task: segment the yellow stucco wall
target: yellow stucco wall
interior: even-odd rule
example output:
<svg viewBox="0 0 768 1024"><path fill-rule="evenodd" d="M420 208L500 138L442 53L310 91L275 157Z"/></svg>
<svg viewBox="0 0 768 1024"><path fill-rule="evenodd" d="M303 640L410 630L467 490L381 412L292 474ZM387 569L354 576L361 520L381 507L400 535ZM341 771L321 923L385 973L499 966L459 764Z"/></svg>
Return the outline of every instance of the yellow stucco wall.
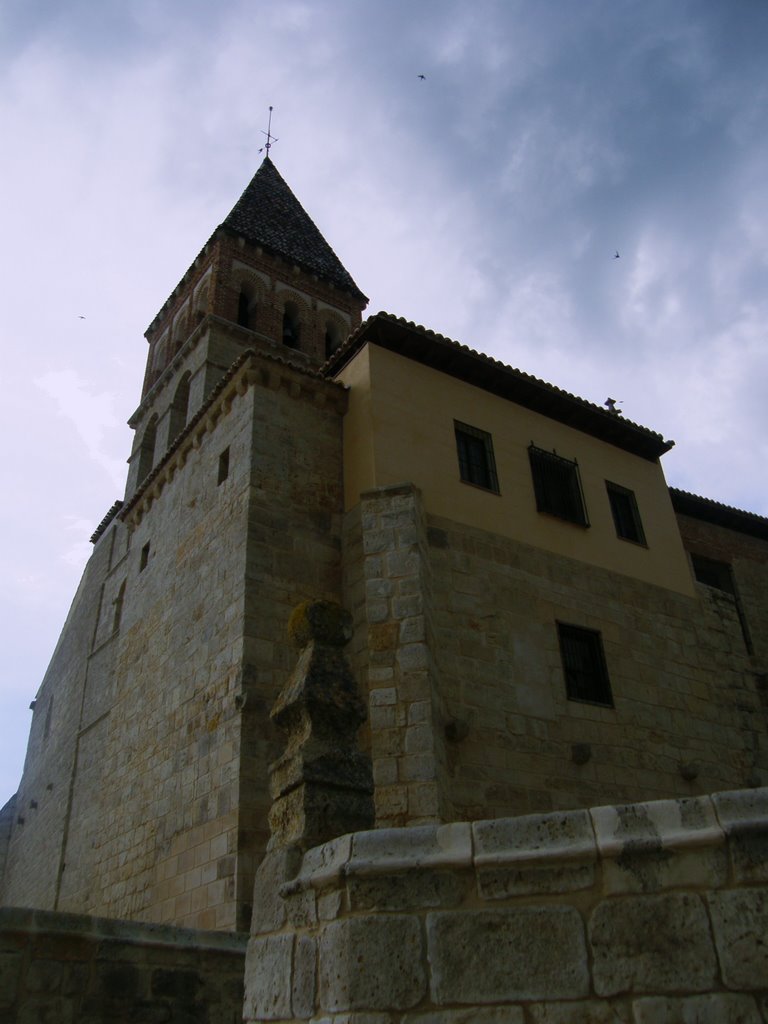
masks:
<svg viewBox="0 0 768 1024"><path fill-rule="evenodd" d="M422 490L426 511L692 596L693 583L660 463L651 462L452 377L374 345L367 344L338 376L351 389L349 410L344 423L346 509L354 507L365 489L411 481ZM530 443L578 462L590 526L586 528L537 512L527 449ZM461 482L454 430L454 419L492 434L501 495ZM606 480L634 491L648 547L617 538L605 485Z"/></svg>

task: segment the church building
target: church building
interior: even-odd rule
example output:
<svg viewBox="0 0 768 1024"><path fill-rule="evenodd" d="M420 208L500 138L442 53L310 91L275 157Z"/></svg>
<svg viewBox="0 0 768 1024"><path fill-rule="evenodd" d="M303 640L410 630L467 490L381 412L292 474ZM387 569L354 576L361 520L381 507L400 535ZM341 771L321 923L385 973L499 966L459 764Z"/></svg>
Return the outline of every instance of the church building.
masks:
<svg viewBox="0 0 768 1024"><path fill-rule="evenodd" d="M667 487L660 460L673 444L658 433L388 312L361 319L368 301L267 156L231 212L209 238L147 330L148 354L141 398L129 421L134 433L124 498L113 505L92 537L93 551L34 705L28 751L20 788L0 816L1 904L229 931L249 929L254 876L268 843L268 767L282 751L269 711L297 661L286 624L300 602L330 599L346 607L354 622L347 654L369 714L359 740L372 759L377 827L487 819L712 793L768 784L768 519Z"/></svg>

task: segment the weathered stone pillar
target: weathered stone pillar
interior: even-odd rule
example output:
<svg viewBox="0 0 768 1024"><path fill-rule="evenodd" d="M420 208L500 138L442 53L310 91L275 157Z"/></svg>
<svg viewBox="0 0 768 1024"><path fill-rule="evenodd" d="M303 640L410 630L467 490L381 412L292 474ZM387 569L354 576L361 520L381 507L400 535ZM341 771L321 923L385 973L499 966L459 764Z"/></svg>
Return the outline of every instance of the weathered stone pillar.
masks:
<svg viewBox="0 0 768 1024"><path fill-rule="evenodd" d="M370 759L356 750L356 734L367 713L343 651L352 634L351 617L343 608L330 602L303 603L294 611L289 624L289 634L301 651L297 666L275 703L270 716L287 735L286 752L270 766L270 790L273 802L268 819L272 833L269 849L297 846L305 849L348 832L374 827L373 784Z"/></svg>
<svg viewBox="0 0 768 1024"><path fill-rule="evenodd" d="M430 563L426 519L420 492L411 483L381 488L361 494L362 549L366 620L371 740L376 802L377 828L445 822L452 818L448 793L444 726L446 719L435 666Z"/></svg>

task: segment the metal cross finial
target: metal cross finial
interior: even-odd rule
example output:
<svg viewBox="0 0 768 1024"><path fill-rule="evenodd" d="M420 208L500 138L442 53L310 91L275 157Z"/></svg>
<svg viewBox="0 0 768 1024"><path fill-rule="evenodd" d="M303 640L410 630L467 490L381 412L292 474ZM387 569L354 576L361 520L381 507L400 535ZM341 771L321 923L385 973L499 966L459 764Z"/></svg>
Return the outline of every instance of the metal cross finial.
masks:
<svg viewBox="0 0 768 1024"><path fill-rule="evenodd" d="M268 157L269 155L269 151L274 142L280 141L279 139L271 134L271 121L273 108L270 104L269 109L269 115L268 128L267 132L260 132L265 135L267 140L264 147L263 147L257 152L262 153L265 149Z"/></svg>

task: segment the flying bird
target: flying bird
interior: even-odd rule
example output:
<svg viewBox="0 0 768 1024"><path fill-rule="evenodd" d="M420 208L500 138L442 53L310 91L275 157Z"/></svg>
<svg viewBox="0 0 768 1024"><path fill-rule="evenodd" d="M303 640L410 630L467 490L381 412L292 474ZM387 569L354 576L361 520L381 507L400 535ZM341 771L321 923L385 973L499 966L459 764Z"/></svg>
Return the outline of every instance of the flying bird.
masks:
<svg viewBox="0 0 768 1024"><path fill-rule="evenodd" d="M83 320L87 318L83 315L78 315L78 318Z"/></svg>
<svg viewBox="0 0 768 1024"><path fill-rule="evenodd" d="M422 74L418 74L418 78L423 81L424 80L426 79L426 75Z"/></svg>
<svg viewBox="0 0 768 1024"><path fill-rule="evenodd" d="M616 259L620 258L620 253L619 255L618 249L615 253L614 258Z"/></svg>

